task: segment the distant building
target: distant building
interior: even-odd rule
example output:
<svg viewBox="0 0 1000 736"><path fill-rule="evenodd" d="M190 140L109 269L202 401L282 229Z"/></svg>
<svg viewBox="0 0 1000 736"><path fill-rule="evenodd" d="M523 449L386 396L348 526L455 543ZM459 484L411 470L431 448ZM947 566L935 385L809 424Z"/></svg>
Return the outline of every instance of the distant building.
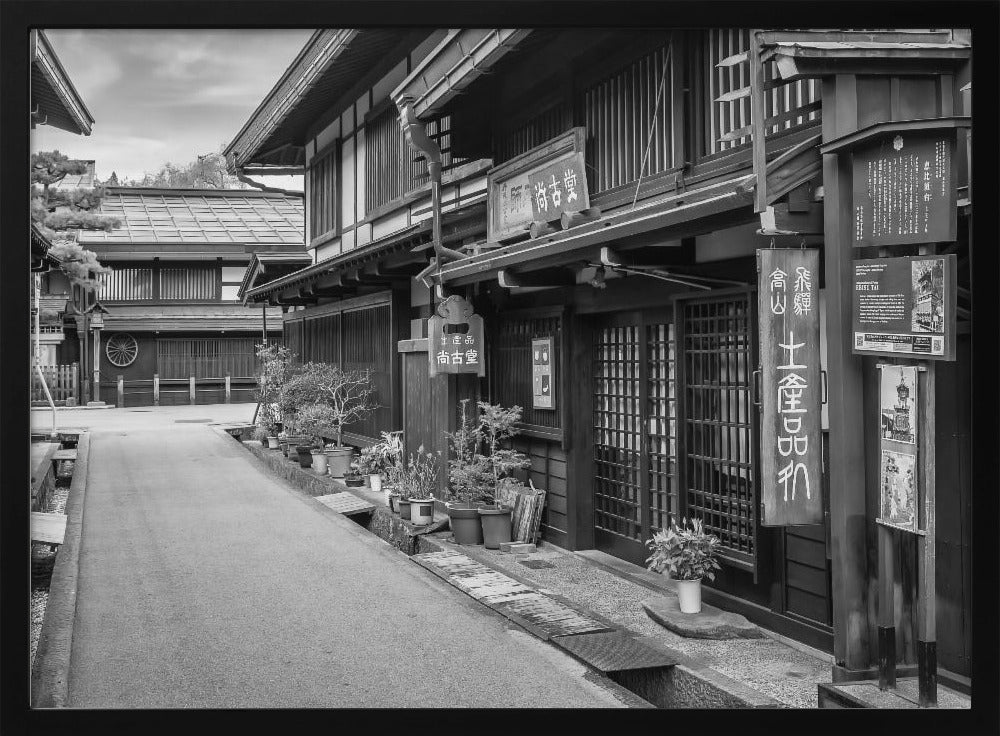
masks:
<svg viewBox="0 0 1000 736"><path fill-rule="evenodd" d="M122 376L125 406L154 404L154 375L158 377L160 404L191 403L190 377L196 378L195 403L222 403L225 399L225 376L231 376L232 401L252 401L256 345L262 342L265 329L269 338L279 338L282 328L280 309L242 306L236 296L252 256L263 253L305 256L302 195L244 190L201 190L107 187L100 213L119 217L122 223L112 231L82 231L79 243L96 253L102 264L111 268L97 295L105 310L102 327L94 331L100 357L97 399L119 405L117 377ZM81 354L67 346L62 363ZM76 330L83 351L82 324Z"/></svg>

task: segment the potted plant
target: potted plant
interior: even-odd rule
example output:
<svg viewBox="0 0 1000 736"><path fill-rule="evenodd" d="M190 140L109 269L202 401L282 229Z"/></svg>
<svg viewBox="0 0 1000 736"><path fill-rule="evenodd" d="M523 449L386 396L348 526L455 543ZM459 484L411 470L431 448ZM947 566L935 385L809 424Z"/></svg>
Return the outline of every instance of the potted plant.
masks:
<svg viewBox="0 0 1000 736"><path fill-rule="evenodd" d="M461 418L456 432L447 433L451 457L448 462L449 478L449 499L446 503L450 524L456 544L473 545L483 544L483 529L478 510L485 500L490 483L493 477L485 457L478 452L482 442L478 424L473 425L467 411L468 399L462 399L460 409Z"/></svg>
<svg viewBox="0 0 1000 736"><path fill-rule="evenodd" d="M427 525L433 520L433 489L437 481L439 457L440 453L425 452L422 444L418 449L416 454L411 454L405 471L401 476L402 486L400 490L409 508L409 520L416 525Z"/></svg>
<svg viewBox="0 0 1000 736"><path fill-rule="evenodd" d="M256 347L256 355L259 361L259 369L255 394L258 404L256 424L263 434L263 439L269 449L276 449L280 447L278 435L282 428L281 418L278 402L281 387L290 374L293 356L290 350L284 346L259 344Z"/></svg>
<svg viewBox="0 0 1000 736"><path fill-rule="evenodd" d="M510 475L513 471L528 467L531 463L525 455L502 445L518 433L515 426L521 416L521 407L516 405L508 409L480 401L478 405L480 413L477 431L487 454L482 456L485 462L487 485L485 496L486 504L477 508L483 528L484 546L489 549L498 549L501 543L511 541L511 524L512 508L499 503L499 492L501 488L511 485L521 486L520 482Z"/></svg>
<svg viewBox="0 0 1000 736"><path fill-rule="evenodd" d="M669 527L655 532L654 537L646 542L652 553L646 561L648 569L661 573L669 573L671 579L676 580L681 613L698 613L701 609L701 582L703 578L714 580L714 571L721 568L715 557L716 549L721 541L715 535L704 532L702 519L683 520L680 527L672 518Z"/></svg>
<svg viewBox="0 0 1000 736"><path fill-rule="evenodd" d="M296 422L298 427L309 439L308 450L310 455L312 468L319 476L327 473L328 460L324 447L324 436L330 433L334 418L329 406L321 403L316 403L310 406L304 407L296 413Z"/></svg>
<svg viewBox="0 0 1000 736"><path fill-rule="evenodd" d="M359 469L362 474L368 476L369 484L373 491L378 492L382 491L384 479L383 475L387 475L391 465L399 462L402 456L402 445L401 432L389 432L383 431L381 434L382 440L366 448L362 448ZM385 496L388 504L388 489Z"/></svg>
<svg viewBox="0 0 1000 736"><path fill-rule="evenodd" d="M378 406L374 399L375 391L368 371L344 371L340 367L324 363L307 363L303 368L303 373L308 376L312 390L316 392L317 400L329 408L331 435L336 441L326 449L331 477L343 478L349 471L353 448L342 444L343 427L368 417Z"/></svg>

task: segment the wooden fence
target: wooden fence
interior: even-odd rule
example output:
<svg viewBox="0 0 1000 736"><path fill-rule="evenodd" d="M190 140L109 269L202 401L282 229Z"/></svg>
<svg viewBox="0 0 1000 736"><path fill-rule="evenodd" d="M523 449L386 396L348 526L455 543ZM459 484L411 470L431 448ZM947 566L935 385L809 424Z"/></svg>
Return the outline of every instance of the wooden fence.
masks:
<svg viewBox="0 0 1000 736"><path fill-rule="evenodd" d="M67 365L60 365L40 366L46 384L54 402L64 404L69 400L79 402L79 368L77 362ZM31 402L47 402L45 392L38 375L38 371L33 366L31 370Z"/></svg>
<svg viewBox="0 0 1000 736"><path fill-rule="evenodd" d="M163 406L227 403L242 403L255 401L256 378L250 377L194 377L165 379L154 373L152 379L126 380L120 375L111 380L101 380L100 399L117 407Z"/></svg>

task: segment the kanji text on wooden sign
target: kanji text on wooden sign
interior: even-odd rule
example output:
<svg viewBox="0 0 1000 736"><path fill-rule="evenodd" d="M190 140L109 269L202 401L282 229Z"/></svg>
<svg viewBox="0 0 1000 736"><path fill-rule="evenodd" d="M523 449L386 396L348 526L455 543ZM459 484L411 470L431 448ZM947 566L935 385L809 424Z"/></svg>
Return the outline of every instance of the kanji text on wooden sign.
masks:
<svg viewBox="0 0 1000 736"><path fill-rule="evenodd" d="M815 250L791 249L758 249L758 305L761 354L761 523L766 526L817 524L823 522L821 437L820 336L818 295L819 253Z"/></svg>
<svg viewBox="0 0 1000 736"><path fill-rule="evenodd" d="M474 373L480 376L485 376L484 334L482 317L474 314L472 305L460 296L452 295L438 305L436 314L428 319L428 342L429 376L440 374Z"/></svg>
<svg viewBox="0 0 1000 736"><path fill-rule="evenodd" d="M873 140L873 144L857 150L853 153L854 229L853 241L855 246L885 245L953 241L956 237L956 187L953 175L954 130L889 133Z"/></svg>

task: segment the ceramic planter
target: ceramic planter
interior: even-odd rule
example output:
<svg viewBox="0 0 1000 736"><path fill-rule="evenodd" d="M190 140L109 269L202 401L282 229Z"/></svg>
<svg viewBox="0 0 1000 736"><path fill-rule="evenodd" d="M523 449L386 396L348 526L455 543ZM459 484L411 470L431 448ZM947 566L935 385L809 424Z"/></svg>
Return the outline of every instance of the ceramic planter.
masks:
<svg viewBox="0 0 1000 736"><path fill-rule="evenodd" d="M333 478L343 479L350 470L350 463L353 452L353 448L349 447L331 447L326 449L326 456L328 460L329 473Z"/></svg>
<svg viewBox="0 0 1000 736"><path fill-rule="evenodd" d="M477 509L481 522L485 548L490 549L498 549L501 543L511 542L512 526L511 522L512 508L503 506L484 506Z"/></svg>
<svg viewBox="0 0 1000 736"><path fill-rule="evenodd" d="M410 522L410 499L399 497L396 502L399 512L400 518Z"/></svg>
<svg viewBox="0 0 1000 736"><path fill-rule="evenodd" d="M266 445L268 449L279 449L280 447L278 438L275 436L266 436Z"/></svg>
<svg viewBox="0 0 1000 736"><path fill-rule="evenodd" d="M429 524L433 521L433 498L419 499L410 498L410 519L413 524L421 526Z"/></svg>
<svg viewBox="0 0 1000 736"><path fill-rule="evenodd" d="M295 450L298 455L298 460L301 467L305 469L310 467L312 463L312 446L308 444L295 445Z"/></svg>
<svg viewBox="0 0 1000 736"><path fill-rule="evenodd" d="M456 543L462 545L483 545L483 530L478 511L478 507L465 503L448 503L447 506L451 528Z"/></svg>
<svg viewBox="0 0 1000 736"><path fill-rule="evenodd" d="M702 607L701 596L701 579L695 580L679 580L673 581L676 583L679 602L679 607L681 612L687 614L695 614L700 612Z"/></svg>
<svg viewBox="0 0 1000 736"><path fill-rule="evenodd" d="M313 471L320 475L325 475L327 471L327 457L323 450L314 449L310 452L312 456L311 461Z"/></svg>
<svg viewBox="0 0 1000 736"><path fill-rule="evenodd" d="M381 492L382 488L382 478L380 474L369 474L368 478L370 487L373 492Z"/></svg>

